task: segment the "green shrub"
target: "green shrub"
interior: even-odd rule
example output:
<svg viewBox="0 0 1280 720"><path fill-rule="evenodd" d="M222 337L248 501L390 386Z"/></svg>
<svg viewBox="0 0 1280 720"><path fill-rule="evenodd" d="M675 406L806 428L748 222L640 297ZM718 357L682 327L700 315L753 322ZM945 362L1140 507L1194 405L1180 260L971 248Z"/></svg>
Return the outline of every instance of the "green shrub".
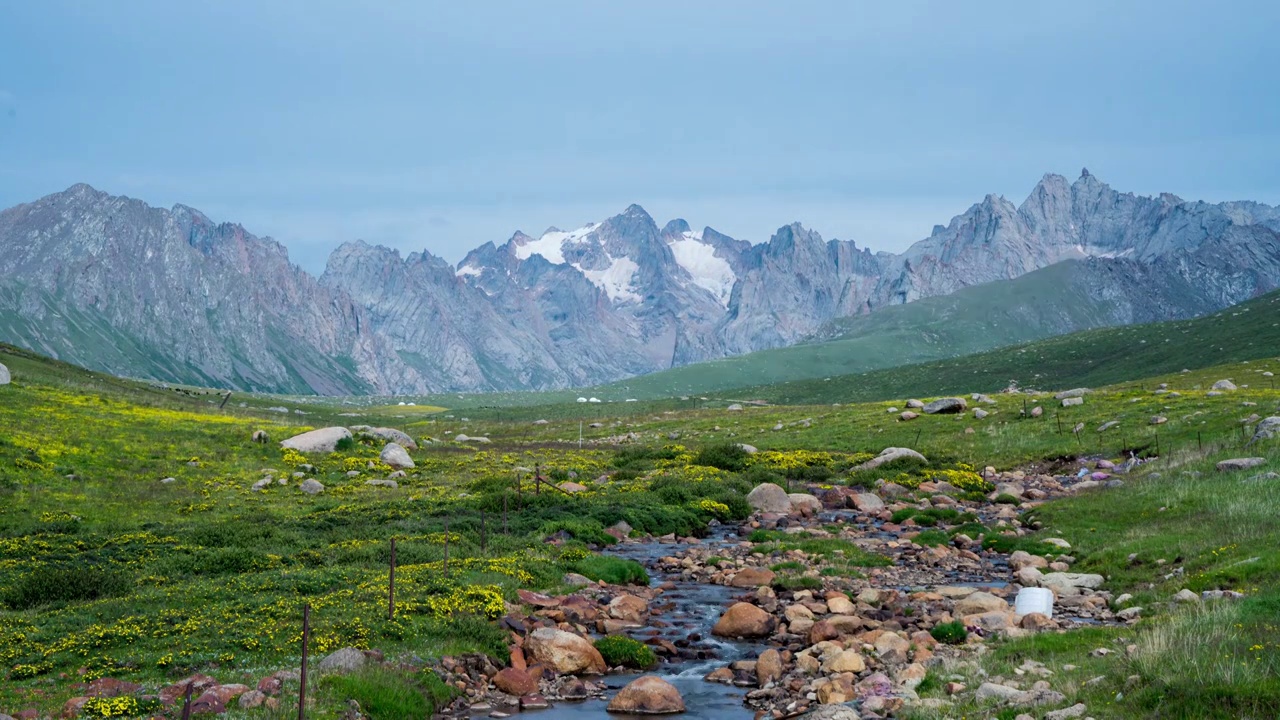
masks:
<svg viewBox="0 0 1280 720"><path fill-rule="evenodd" d="M705 447L699 451L694 460L694 464L713 467L732 472L740 472L746 469L749 455L740 445L732 443L725 443Z"/></svg>
<svg viewBox="0 0 1280 720"><path fill-rule="evenodd" d="M922 546L944 546L949 544L950 538L947 533L935 529L931 529L920 533L912 540L916 544Z"/></svg>
<svg viewBox="0 0 1280 720"><path fill-rule="evenodd" d="M946 644L962 644L967 638L968 633L963 623L959 620L935 625L930 631L931 636L938 642Z"/></svg>
<svg viewBox="0 0 1280 720"><path fill-rule="evenodd" d="M900 524L913 517L918 511L918 509L909 507L907 508L902 508L894 512L891 516L891 522L895 524Z"/></svg>
<svg viewBox="0 0 1280 720"><path fill-rule="evenodd" d="M594 645L606 662L611 667L623 666L640 670L646 670L656 666L658 660L655 654L648 646L634 639L621 635L610 635L595 641Z"/></svg>
<svg viewBox="0 0 1280 720"><path fill-rule="evenodd" d="M801 575L782 574L775 577L771 585L775 590L793 591L805 589L814 590L822 588L822 582L820 578Z"/></svg>
<svg viewBox="0 0 1280 720"><path fill-rule="evenodd" d="M575 539L587 543L603 546L611 545L617 542L616 538L604 532L604 527L599 521L591 520L578 520L562 519L544 523L538 530L539 535L550 536L563 531Z"/></svg>
<svg viewBox="0 0 1280 720"><path fill-rule="evenodd" d="M335 452L346 452L354 449L357 443L353 437L342 437L335 444Z"/></svg>
<svg viewBox="0 0 1280 720"><path fill-rule="evenodd" d="M636 561L604 555L592 555L562 566L565 570L577 573L596 581L603 581L610 584L625 584L648 585L649 578L643 566Z"/></svg>
<svg viewBox="0 0 1280 720"><path fill-rule="evenodd" d="M792 571L803 571L806 569L806 565L798 561L785 561L771 566L771 570L775 572Z"/></svg>
<svg viewBox="0 0 1280 720"><path fill-rule="evenodd" d="M368 717L389 720L418 720L432 715L436 709L435 700L428 698L424 684L417 678L402 672L378 668L358 671L347 675L328 675L322 679L322 688L329 694L340 700L354 700L359 703L362 713Z"/></svg>
<svg viewBox="0 0 1280 720"><path fill-rule="evenodd" d="M127 594L132 588L130 578L123 573L92 567L47 565L38 567L19 578L3 590L0 596L6 605L15 610L26 610L58 602L88 601Z"/></svg>
<svg viewBox="0 0 1280 720"><path fill-rule="evenodd" d="M998 504L1006 504L1015 505L1020 504L1021 501L1017 498L1008 494L1000 494L995 498L994 502Z"/></svg>

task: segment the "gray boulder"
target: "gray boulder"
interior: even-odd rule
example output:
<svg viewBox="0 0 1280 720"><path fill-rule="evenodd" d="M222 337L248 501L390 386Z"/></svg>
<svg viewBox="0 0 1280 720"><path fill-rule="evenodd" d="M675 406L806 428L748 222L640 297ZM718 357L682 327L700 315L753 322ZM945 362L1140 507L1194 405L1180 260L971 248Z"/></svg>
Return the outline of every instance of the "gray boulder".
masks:
<svg viewBox="0 0 1280 720"><path fill-rule="evenodd" d="M1217 391L1233 391L1238 389L1236 385L1232 381L1225 379L1215 382L1210 389Z"/></svg>
<svg viewBox="0 0 1280 720"><path fill-rule="evenodd" d="M967 409L967 402L962 398L951 397L934 400L923 407L923 412L927 414L957 414L963 412Z"/></svg>
<svg viewBox="0 0 1280 720"><path fill-rule="evenodd" d="M0 364L0 385L8 385L11 381L11 375L9 370L4 364Z"/></svg>
<svg viewBox="0 0 1280 720"><path fill-rule="evenodd" d="M1263 419L1257 426L1253 437L1250 444L1265 440L1270 440L1280 436L1280 416L1274 416Z"/></svg>
<svg viewBox="0 0 1280 720"><path fill-rule="evenodd" d="M324 491L325 487L322 483L309 477L298 486L301 491L310 495L315 495Z"/></svg>
<svg viewBox="0 0 1280 720"><path fill-rule="evenodd" d="M346 647L336 651L319 661L316 666L317 671L324 673L350 673L358 670L366 664L367 658L361 650L351 647Z"/></svg>
<svg viewBox="0 0 1280 720"><path fill-rule="evenodd" d="M351 428L354 431L369 435L386 441L395 443L409 450L418 450L418 445L414 439L406 433L394 428L360 426Z"/></svg>
<svg viewBox="0 0 1280 720"><path fill-rule="evenodd" d="M393 489L398 488L398 484L395 480L389 479L371 479L364 482L365 485L377 487L385 487Z"/></svg>
<svg viewBox="0 0 1280 720"><path fill-rule="evenodd" d="M853 468L853 471L860 471L874 469L884 464L906 457L914 458L922 462L927 462L926 457L912 449L907 448L887 447L877 457L863 463Z"/></svg>
<svg viewBox="0 0 1280 720"><path fill-rule="evenodd" d="M1238 458L1221 461L1216 464L1216 469L1223 472L1243 470L1260 466L1266 463L1266 459L1259 457L1250 457L1248 458Z"/></svg>
<svg viewBox="0 0 1280 720"><path fill-rule="evenodd" d="M760 512L787 513L791 512L791 499L785 490L779 486L772 483L762 483L751 491L746 498L751 507Z"/></svg>
<svg viewBox="0 0 1280 720"><path fill-rule="evenodd" d="M1083 405L1083 397L1069 397L1061 399L1062 406L1066 407Z"/></svg>
<svg viewBox="0 0 1280 720"><path fill-rule="evenodd" d="M1072 398L1080 398L1093 391L1088 388L1076 388L1059 392L1054 395L1055 399L1062 400Z"/></svg>
<svg viewBox="0 0 1280 720"><path fill-rule="evenodd" d="M405 448L394 442L390 442L385 445L380 454L380 460L394 469L398 470L414 468L415 464Z"/></svg>
<svg viewBox="0 0 1280 720"><path fill-rule="evenodd" d="M346 427L327 427L304 433L287 439L281 442L281 447L304 453L330 453L335 451L337 445L341 440L353 438L351 433Z"/></svg>

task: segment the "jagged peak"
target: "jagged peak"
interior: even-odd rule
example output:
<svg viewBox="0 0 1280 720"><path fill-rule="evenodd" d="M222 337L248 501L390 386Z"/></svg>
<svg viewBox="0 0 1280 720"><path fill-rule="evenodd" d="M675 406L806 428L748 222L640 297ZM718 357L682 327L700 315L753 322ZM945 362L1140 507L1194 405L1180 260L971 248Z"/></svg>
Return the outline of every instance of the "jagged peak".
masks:
<svg viewBox="0 0 1280 720"><path fill-rule="evenodd" d="M646 210L638 204L633 203L624 210L622 214L628 216L642 216L647 218L650 217Z"/></svg>

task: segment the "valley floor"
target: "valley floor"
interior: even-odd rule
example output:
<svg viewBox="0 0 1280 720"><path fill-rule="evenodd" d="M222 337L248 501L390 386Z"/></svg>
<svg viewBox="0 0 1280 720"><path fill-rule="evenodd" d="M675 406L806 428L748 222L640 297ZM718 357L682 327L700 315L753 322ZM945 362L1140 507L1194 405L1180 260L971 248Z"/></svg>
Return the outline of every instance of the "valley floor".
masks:
<svg viewBox="0 0 1280 720"><path fill-rule="evenodd" d="M809 704L808 695L855 700L861 709L912 717L1038 717L1082 702L1092 717L1274 717L1280 714L1280 523L1280 438L1252 440L1261 420L1280 413L1271 379L1280 361L1258 361L1140 380L1092 392L1068 408L1050 394L966 395L967 412L902 419L909 396L890 402L759 407L746 398L652 404L429 412L419 408L292 404L287 414L206 395L163 391L1 352L14 380L0 393L0 712L28 718L70 713L107 717L153 714L195 673L245 688L227 695L234 715L276 717L295 712L303 604L312 608L311 651L317 660L348 646L376 651L387 660L347 675L328 674L312 687L313 716L351 715L350 698L370 717L415 717L513 697L490 686L487 671L523 661L535 625L646 637L663 623L663 585L649 587L647 577L739 586L735 596L771 616L771 628L749 652L780 648L778 678L764 683L757 663L730 668L730 678L765 687L747 701L778 716ZM1033 631L1007 611L966 613L955 584L981 585L1003 603L1018 584L1042 582L1012 566L1054 564L1071 573L1100 576L1099 587L1059 586L1061 618ZM304 454L280 448L279 439L327 425L392 427L418 440L413 467L397 478L381 456L384 441L360 434L331 453ZM817 496L825 506L808 517L759 511L757 487L771 483ZM797 605L821 622L852 615L860 623L817 641ZM928 460L899 460L872 470L858 468L888 447L913 448ZM667 665L691 661L703 645L650 644ZM1016 705L1041 679L1061 697L1042 707ZM396 611L388 618L387 581L391 538L397 539ZM632 645L619 651L605 643L609 666L649 664ZM671 554L637 555L634 539L664 536ZM859 656L837 672L822 641ZM254 709L231 700L270 679ZM534 679L534 693L565 694L566 682ZM630 617L615 609L624 595L644 602ZM612 696L615 689L587 679L585 693ZM1201 599L1216 590L1241 594L1239 599ZM301 491L304 480L324 486L316 495ZM954 618L969 630L937 631ZM896 657L886 634L907 643ZM1218 463L1256 457L1236 470ZM734 583L747 570L765 580ZM1229 377L1236 389L1210 389Z"/></svg>

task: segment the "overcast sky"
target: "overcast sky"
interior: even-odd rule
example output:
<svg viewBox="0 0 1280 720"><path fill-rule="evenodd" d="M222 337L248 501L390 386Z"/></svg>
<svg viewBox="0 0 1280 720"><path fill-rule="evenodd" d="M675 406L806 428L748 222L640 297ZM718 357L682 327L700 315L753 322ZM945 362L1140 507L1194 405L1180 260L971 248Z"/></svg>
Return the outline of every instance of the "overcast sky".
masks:
<svg viewBox="0 0 1280 720"><path fill-rule="evenodd" d="M899 250L992 191L1019 203L1045 171L1076 177L1083 166L1118 189L1212 200L1251 199L1280 204L1280 4L1269 2L850 2L520 0L509 2L150 1L82 2L0 0L0 206L7 207L83 182L165 207L180 202L286 242L296 263L317 271L337 243L358 238L408 251L426 249L455 263L473 246L556 225L568 230L641 203L660 224L676 216L757 242L792 220L875 249Z"/></svg>

